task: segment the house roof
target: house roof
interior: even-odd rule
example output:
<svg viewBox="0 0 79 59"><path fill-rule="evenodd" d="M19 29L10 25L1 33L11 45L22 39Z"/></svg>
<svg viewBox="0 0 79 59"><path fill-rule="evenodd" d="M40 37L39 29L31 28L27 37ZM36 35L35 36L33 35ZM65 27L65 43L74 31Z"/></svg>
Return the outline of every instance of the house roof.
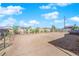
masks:
<svg viewBox="0 0 79 59"><path fill-rule="evenodd" d="M65 29L74 27L72 26L65 26Z"/></svg>

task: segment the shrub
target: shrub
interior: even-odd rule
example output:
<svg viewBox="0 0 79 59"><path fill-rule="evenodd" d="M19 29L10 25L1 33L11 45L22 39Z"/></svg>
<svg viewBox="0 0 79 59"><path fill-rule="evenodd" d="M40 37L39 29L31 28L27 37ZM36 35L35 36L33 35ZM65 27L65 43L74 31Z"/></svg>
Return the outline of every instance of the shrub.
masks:
<svg viewBox="0 0 79 59"><path fill-rule="evenodd" d="M18 34L19 33L18 30L18 26L13 26L13 30L14 34Z"/></svg>
<svg viewBox="0 0 79 59"><path fill-rule="evenodd" d="M75 25L72 27L72 30L79 30L79 27Z"/></svg>

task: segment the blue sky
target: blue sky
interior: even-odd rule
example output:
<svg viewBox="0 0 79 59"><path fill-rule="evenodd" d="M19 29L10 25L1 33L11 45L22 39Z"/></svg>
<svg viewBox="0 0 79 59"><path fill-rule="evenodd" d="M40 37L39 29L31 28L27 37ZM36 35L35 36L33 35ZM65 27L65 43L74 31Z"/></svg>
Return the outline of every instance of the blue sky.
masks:
<svg viewBox="0 0 79 59"><path fill-rule="evenodd" d="M58 28L63 28L63 21L65 15L66 21L66 26L70 26L75 24L79 26L79 4L77 3L13 3L15 4L11 3L12 4L8 3L3 3L1 4L0 5L0 26L11 26L15 25L24 26L29 27L27 26L40 27L51 27L51 25L54 25Z"/></svg>

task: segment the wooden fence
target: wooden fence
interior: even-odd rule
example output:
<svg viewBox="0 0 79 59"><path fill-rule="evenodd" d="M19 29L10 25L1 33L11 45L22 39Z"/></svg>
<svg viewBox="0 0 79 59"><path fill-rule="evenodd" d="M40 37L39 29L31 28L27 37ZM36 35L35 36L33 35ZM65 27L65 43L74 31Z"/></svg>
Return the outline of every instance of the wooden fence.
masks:
<svg viewBox="0 0 79 59"><path fill-rule="evenodd" d="M1 56L5 55L6 51L6 49L10 47L12 44L12 40L14 39L14 35L10 33L6 36L7 35L3 35L3 37L4 38L0 39L0 54Z"/></svg>

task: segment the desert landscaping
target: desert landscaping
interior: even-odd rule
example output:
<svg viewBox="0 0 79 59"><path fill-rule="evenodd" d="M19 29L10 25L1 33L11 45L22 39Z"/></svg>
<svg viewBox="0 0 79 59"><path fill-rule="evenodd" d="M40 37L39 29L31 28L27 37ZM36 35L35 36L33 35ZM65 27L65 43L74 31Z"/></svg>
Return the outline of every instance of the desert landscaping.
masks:
<svg viewBox="0 0 79 59"><path fill-rule="evenodd" d="M1 33L0 48L0 55L5 56L72 56L79 55L79 36L77 30L78 32L79 27L75 26L71 27L67 27L63 29L58 29L53 26L50 28L39 28L25 27L27 28L23 27L19 27L15 26L16 27L10 28L1 29Z"/></svg>
<svg viewBox="0 0 79 59"><path fill-rule="evenodd" d="M77 54L71 50L71 51L67 49L70 49L68 48L73 49L74 46L75 48L74 44L75 45L73 41L75 41L75 39L78 40L78 36L72 35L64 36L68 34L67 32L53 32L51 33L45 33L31 34L26 35L26 34L15 35L14 39L10 42L12 42L12 45L7 48L6 51L5 56L72 56L79 55ZM63 47L64 45L64 49Z"/></svg>
<svg viewBox="0 0 79 59"><path fill-rule="evenodd" d="M79 16L77 15L79 15L78 11L79 13L79 8L75 8L78 7L79 5L79 4L74 3L68 4L59 3L61 4L55 3L10 3L12 4L8 3L1 3L0 6L0 56L78 56L79 54Z"/></svg>

